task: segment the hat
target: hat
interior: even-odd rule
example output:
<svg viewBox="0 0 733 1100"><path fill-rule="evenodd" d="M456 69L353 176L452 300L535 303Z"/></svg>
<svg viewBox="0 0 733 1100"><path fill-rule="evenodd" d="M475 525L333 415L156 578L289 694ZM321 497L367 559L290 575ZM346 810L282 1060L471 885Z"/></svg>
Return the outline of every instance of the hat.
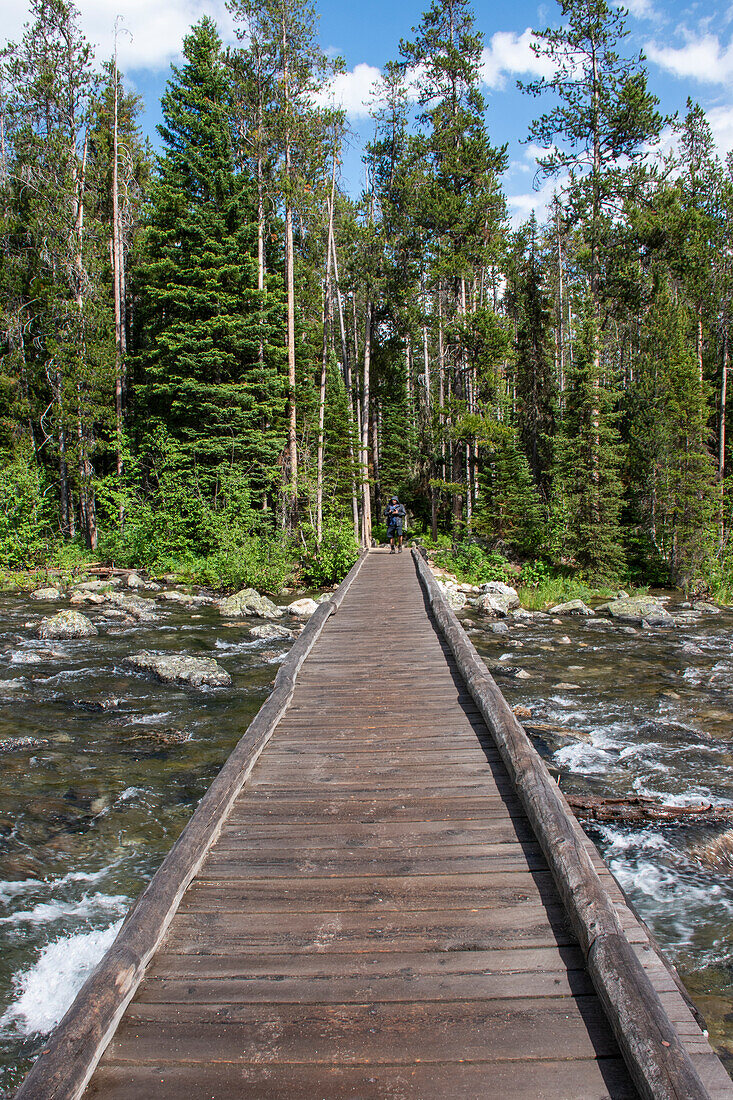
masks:
<svg viewBox="0 0 733 1100"><path fill-rule="evenodd" d="M390 499L390 503L397 502L398 502L398 498L396 496L392 496Z"/></svg>

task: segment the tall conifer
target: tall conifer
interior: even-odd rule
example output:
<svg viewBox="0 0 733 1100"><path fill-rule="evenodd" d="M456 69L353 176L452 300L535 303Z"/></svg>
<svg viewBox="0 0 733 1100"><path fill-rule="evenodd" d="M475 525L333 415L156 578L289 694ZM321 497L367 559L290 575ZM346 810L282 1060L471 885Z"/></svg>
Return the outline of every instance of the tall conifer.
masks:
<svg viewBox="0 0 733 1100"><path fill-rule="evenodd" d="M222 477L235 470L259 498L272 481L282 443L280 353L270 332L261 362L262 292L257 289L256 223L251 181L236 170L231 119L230 85L215 24L205 16L184 41L184 66L175 68L163 100L163 123L159 128L164 144L153 186L145 259L139 272L145 324L143 354L145 411L186 449L184 462L196 468L197 484L214 497Z"/></svg>

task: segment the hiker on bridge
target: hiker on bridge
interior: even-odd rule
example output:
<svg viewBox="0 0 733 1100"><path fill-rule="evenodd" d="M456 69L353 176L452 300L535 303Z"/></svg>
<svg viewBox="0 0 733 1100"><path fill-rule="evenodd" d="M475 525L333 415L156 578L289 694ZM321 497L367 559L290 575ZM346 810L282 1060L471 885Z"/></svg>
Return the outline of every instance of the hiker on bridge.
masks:
<svg viewBox="0 0 733 1100"><path fill-rule="evenodd" d="M406 509L399 501L397 497L393 496L390 500L385 511L387 526L387 534L390 541L391 548L390 553L395 554L395 541L397 541L398 552L402 553L403 529L403 522L406 515Z"/></svg>

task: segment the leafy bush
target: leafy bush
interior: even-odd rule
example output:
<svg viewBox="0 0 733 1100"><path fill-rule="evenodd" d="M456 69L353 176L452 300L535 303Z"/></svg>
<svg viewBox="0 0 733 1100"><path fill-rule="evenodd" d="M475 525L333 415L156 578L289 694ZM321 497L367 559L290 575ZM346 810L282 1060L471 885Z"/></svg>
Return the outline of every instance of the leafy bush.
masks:
<svg viewBox="0 0 733 1100"><path fill-rule="evenodd" d="M317 587L340 582L357 559L359 551L359 547L356 541L351 527L340 524L331 524L324 529L320 548L315 548L315 538L308 539L309 550L303 559L302 568L303 581Z"/></svg>
<svg viewBox="0 0 733 1100"><path fill-rule="evenodd" d="M0 468L0 565L9 568L27 568L47 562L54 539L52 525L52 509L48 503L46 495L48 487L42 471L35 462L32 453L19 454Z"/></svg>
<svg viewBox="0 0 733 1100"><path fill-rule="evenodd" d="M496 551L488 551L473 541L455 544L449 553L439 553L436 558L440 565L456 575L459 580L469 583L482 584L491 581L499 581L506 582L510 574L509 563L505 557Z"/></svg>

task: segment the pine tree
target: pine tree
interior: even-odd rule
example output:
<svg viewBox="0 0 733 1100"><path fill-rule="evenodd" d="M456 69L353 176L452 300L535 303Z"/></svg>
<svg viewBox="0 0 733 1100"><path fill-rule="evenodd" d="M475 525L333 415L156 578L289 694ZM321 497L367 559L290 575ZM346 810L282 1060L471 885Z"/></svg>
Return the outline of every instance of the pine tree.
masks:
<svg viewBox="0 0 733 1100"><path fill-rule="evenodd" d="M165 146L153 181L145 257L138 274L144 319L143 370L143 412L151 417L149 428L162 427L185 449L185 460L196 473L197 483L204 496L214 501L221 478L232 469L258 500L272 488L282 444L282 398L281 353L274 340L272 311L261 362L263 295L257 288L256 227L251 181L236 169L231 121L231 89L216 27L205 17L184 41L184 67L175 68L163 100L163 123L159 129ZM271 295L271 310L279 304Z"/></svg>
<svg viewBox="0 0 733 1100"><path fill-rule="evenodd" d="M624 561L620 516L623 490L620 473L624 453L618 426L617 396L610 367L606 367L607 373L599 374L597 349L600 344L592 301L586 301L575 340L575 358L567 380L565 413L556 447L556 469L553 504L555 513L563 517L565 528L561 535L562 551L591 577L612 578L619 576Z"/></svg>
<svg viewBox="0 0 733 1100"><path fill-rule="evenodd" d="M544 499L549 500L551 490L556 389L553 366L549 351L550 308L545 294L537 249L536 224L533 217L529 227L528 253L521 274L515 307L517 316L516 377L517 416L518 431L534 480Z"/></svg>
<svg viewBox="0 0 733 1100"><path fill-rule="evenodd" d="M658 286L641 332L641 353L637 366L637 379L629 397L631 420L629 458L635 516L645 536L647 555L664 562L674 583L689 586L709 574L715 538L715 470L706 443L707 387L701 383L694 340L690 340L690 318L684 306L674 300L664 282Z"/></svg>

